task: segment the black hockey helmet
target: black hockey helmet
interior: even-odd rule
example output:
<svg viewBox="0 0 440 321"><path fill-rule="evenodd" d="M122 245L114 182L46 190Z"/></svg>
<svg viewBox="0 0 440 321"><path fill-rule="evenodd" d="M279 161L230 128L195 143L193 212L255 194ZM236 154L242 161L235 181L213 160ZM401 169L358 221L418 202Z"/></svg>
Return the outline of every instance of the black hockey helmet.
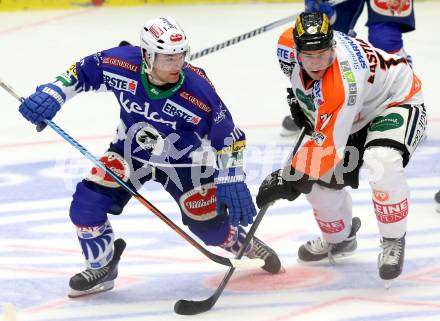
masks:
<svg viewBox="0 0 440 321"><path fill-rule="evenodd" d="M303 12L297 17L293 35L296 51L306 51L319 50L329 48L333 45L333 31L326 14L319 12L315 12L307 13Z"/></svg>

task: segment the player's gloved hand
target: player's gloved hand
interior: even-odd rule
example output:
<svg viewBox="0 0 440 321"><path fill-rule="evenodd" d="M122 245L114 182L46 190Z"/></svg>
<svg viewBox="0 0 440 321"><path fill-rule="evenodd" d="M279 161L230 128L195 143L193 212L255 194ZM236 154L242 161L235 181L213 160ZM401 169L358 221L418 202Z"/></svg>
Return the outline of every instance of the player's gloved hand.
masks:
<svg viewBox="0 0 440 321"><path fill-rule="evenodd" d="M286 199L292 201L296 199L301 193L293 188L295 182L290 182L283 178L283 168L273 172L267 176L260 186L256 199L257 206L260 208L267 204L268 204L280 199Z"/></svg>
<svg viewBox="0 0 440 321"><path fill-rule="evenodd" d="M29 121L34 124L38 124L42 123L46 119L52 119L60 109L64 103L66 99L65 95L60 88L50 83L43 85L37 87L36 92L31 95L23 101L19 108L20 113Z"/></svg>
<svg viewBox="0 0 440 321"><path fill-rule="evenodd" d="M256 214L256 210L249 190L244 180L244 173L242 177L236 176L224 176L216 178L216 201L217 213L224 213L225 207L228 211L229 217L229 224L236 226L240 224L243 226L253 223L253 218Z"/></svg>
<svg viewBox="0 0 440 321"><path fill-rule="evenodd" d="M297 99L292 90L292 88L287 88L287 102L290 108L291 115L295 124L300 128L306 127L305 128L305 130L306 134L310 134L313 132L314 126L302 111Z"/></svg>
<svg viewBox="0 0 440 321"><path fill-rule="evenodd" d="M325 13L328 17L330 19L332 18L334 14L334 10L332 6L329 4L327 0L305 0L305 11L306 13L315 12L321 12Z"/></svg>

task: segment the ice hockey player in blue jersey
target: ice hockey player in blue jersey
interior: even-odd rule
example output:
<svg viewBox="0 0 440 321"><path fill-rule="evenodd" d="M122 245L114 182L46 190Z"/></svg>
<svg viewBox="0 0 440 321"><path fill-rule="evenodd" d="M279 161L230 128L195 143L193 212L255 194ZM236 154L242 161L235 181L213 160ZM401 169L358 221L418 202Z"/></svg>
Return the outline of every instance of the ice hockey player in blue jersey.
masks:
<svg viewBox="0 0 440 321"><path fill-rule="evenodd" d="M246 143L244 132L235 125L228 109L217 94L213 85L203 70L186 62L185 58L189 56L189 46L187 37L179 25L169 16L147 21L141 32L140 46L122 46L98 52L75 63L52 83L42 85L20 105L20 111L25 118L36 125L47 119L52 119L66 101L82 91L112 91L120 106L120 122L114 139L100 161L117 173L124 182L138 190L149 179L161 183L166 191L171 195L180 207L183 223L207 245L218 246L236 254L247 232L242 227L252 223L256 211L245 178L243 167L243 154ZM107 214L120 214L131 197L119 184L95 166L84 180L77 185L70 208L70 217L76 228L78 237L86 262L86 270L71 277L69 297L76 297L112 289L117 273L118 262L126 243L121 239L116 240ZM279 273L281 266L277 254L255 236L244 254L249 257L265 259L264 269L271 273Z"/></svg>

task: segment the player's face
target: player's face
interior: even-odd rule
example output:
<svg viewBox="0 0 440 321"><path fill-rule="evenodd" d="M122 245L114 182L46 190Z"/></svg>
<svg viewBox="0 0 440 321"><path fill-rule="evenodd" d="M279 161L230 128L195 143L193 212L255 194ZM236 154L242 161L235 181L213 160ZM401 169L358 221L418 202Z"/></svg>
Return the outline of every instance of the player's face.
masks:
<svg viewBox="0 0 440 321"><path fill-rule="evenodd" d="M333 47L329 47L331 48L321 50L305 51L297 52L298 61L300 62L302 66L306 71L312 79L317 80L322 79L323 76L328 67L333 63L335 56Z"/></svg>
<svg viewBox="0 0 440 321"><path fill-rule="evenodd" d="M176 83L179 79L180 72L183 66L185 59L185 53L171 54L169 55L165 54L161 54L157 53L155 58L152 72L154 73L154 77L163 82L168 83Z"/></svg>

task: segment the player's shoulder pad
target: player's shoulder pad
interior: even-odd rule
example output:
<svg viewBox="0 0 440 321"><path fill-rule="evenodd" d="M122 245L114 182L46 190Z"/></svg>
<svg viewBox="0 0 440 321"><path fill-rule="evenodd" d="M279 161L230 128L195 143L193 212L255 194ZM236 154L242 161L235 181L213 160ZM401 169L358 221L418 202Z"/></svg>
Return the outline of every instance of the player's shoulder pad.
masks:
<svg viewBox="0 0 440 321"><path fill-rule="evenodd" d="M203 69L195 66L189 63L187 63L184 68L185 75L193 82L197 83L200 86L204 88L207 86L211 88L215 91L215 88Z"/></svg>
<svg viewBox="0 0 440 321"><path fill-rule="evenodd" d="M112 48L96 53L93 57L96 63L105 67L112 69L119 69L135 73L139 73L140 71L142 59L140 48L136 46L120 46Z"/></svg>
<svg viewBox="0 0 440 321"><path fill-rule="evenodd" d="M287 63L292 63L294 60L294 50L293 31L293 27L290 27L283 31L278 40L277 49L277 53L278 59Z"/></svg>

